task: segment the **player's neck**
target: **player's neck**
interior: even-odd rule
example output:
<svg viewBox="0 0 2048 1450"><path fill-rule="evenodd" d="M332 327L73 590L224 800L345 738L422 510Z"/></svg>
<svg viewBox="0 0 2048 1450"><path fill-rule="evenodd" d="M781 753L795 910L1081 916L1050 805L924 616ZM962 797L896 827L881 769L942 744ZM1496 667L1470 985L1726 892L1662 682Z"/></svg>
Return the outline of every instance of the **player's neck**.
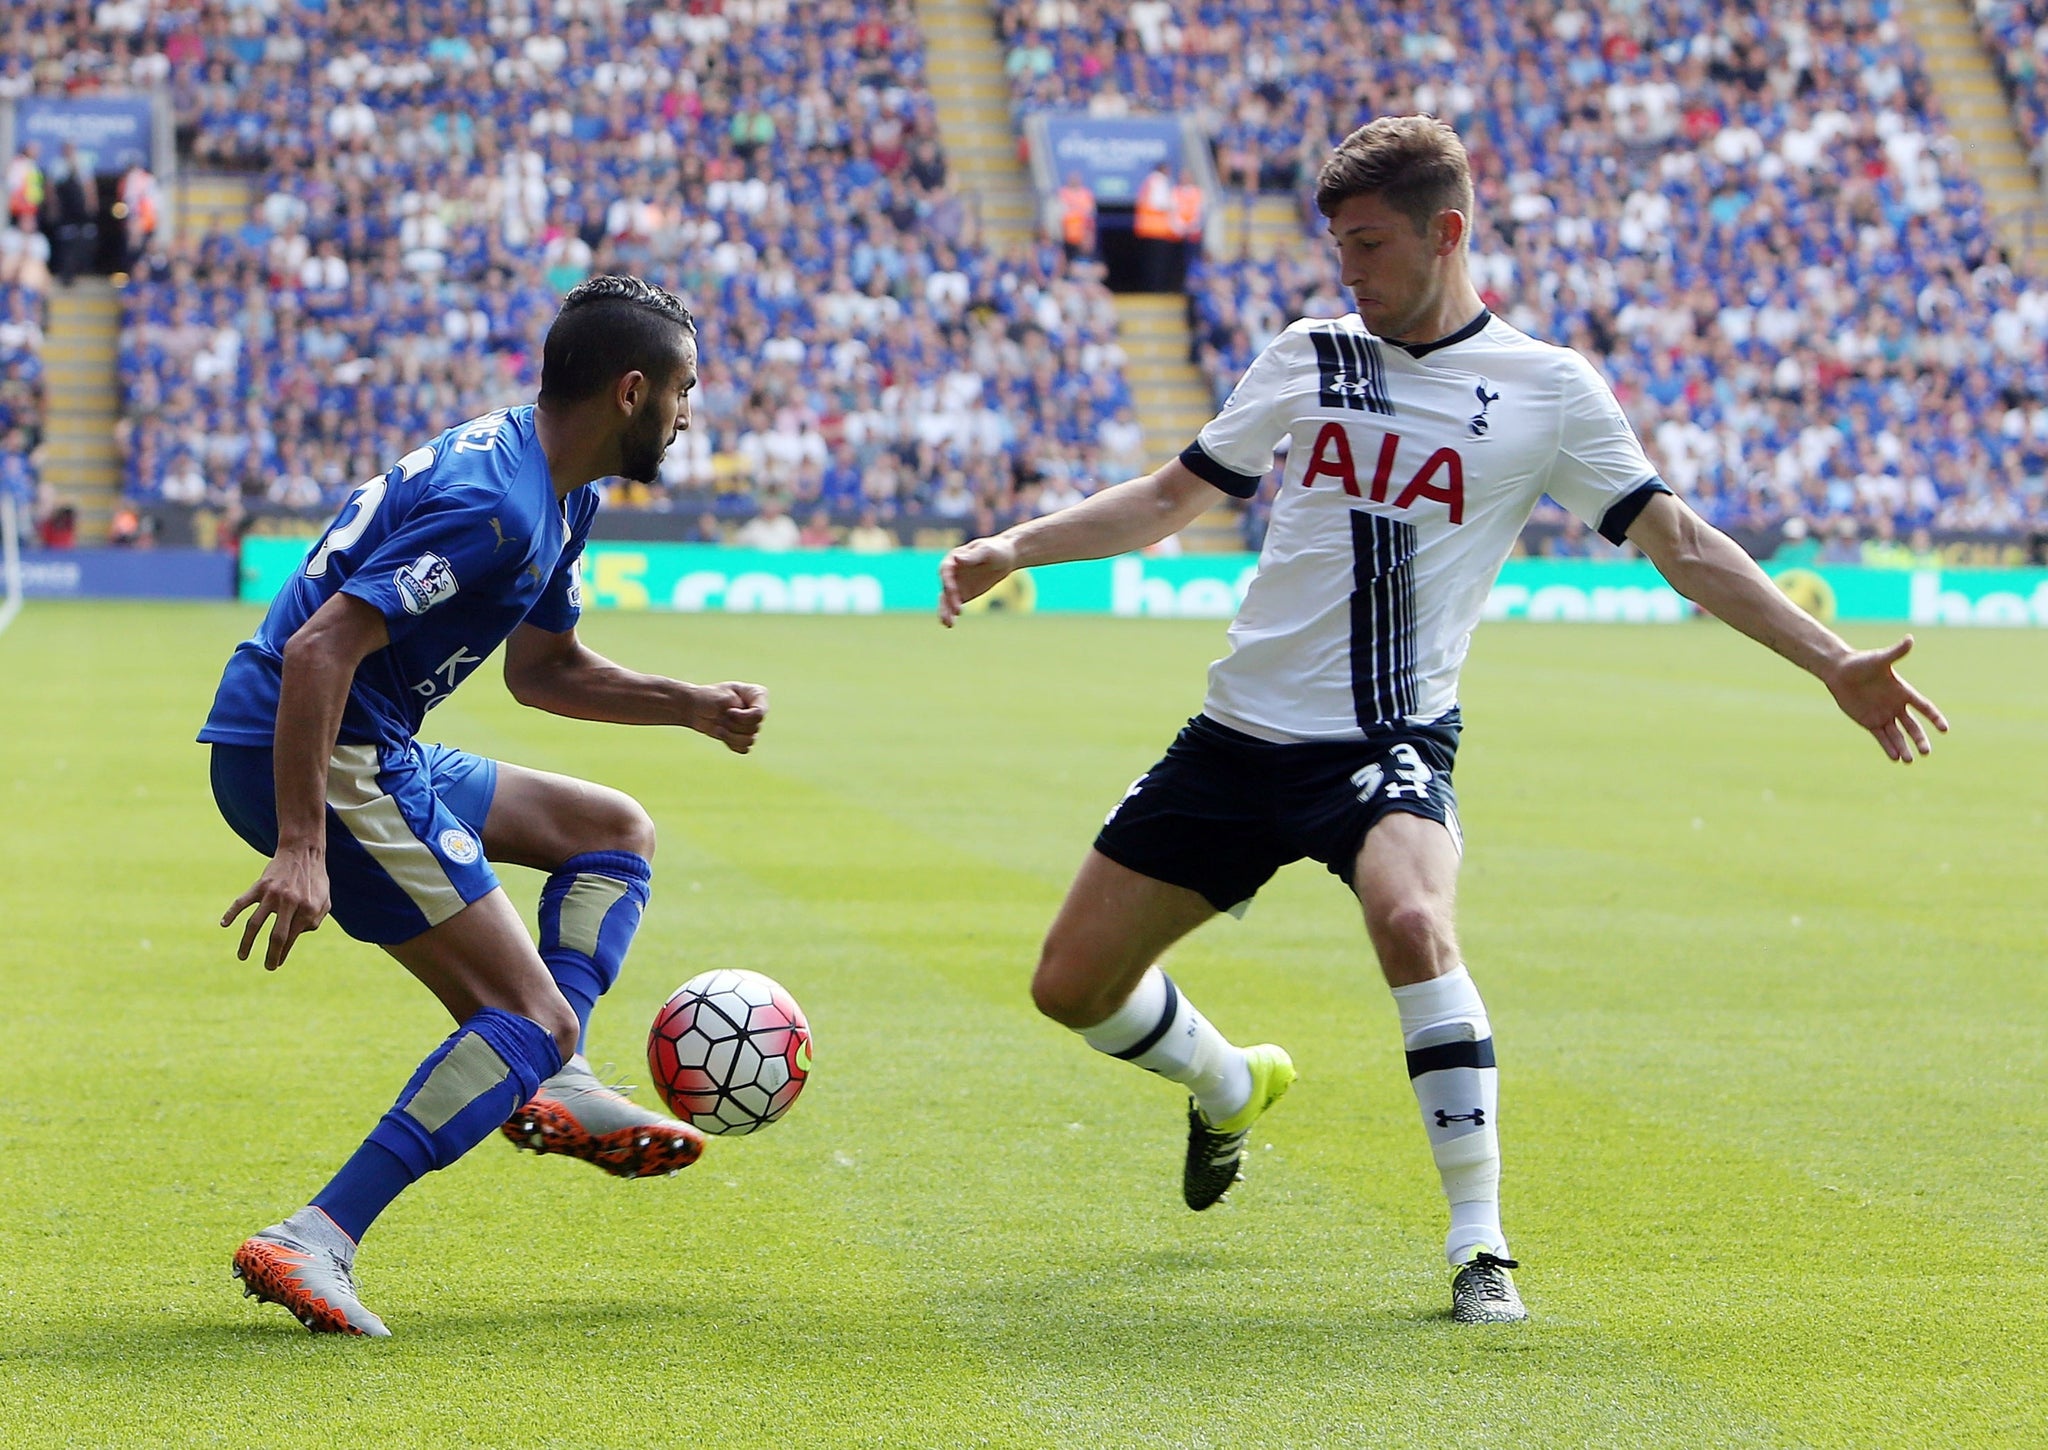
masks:
<svg viewBox="0 0 2048 1450"><path fill-rule="evenodd" d="M1438 305L1427 312L1415 323L1398 334L1393 333L1381 334L1386 340L1413 347L1425 346L1441 341L1470 325L1487 306L1462 270L1446 287Z"/></svg>
<svg viewBox="0 0 2048 1450"><path fill-rule="evenodd" d="M578 426L572 410L557 410L540 403L535 410L535 428L548 466L552 490L560 500L583 485L615 474L618 470L615 445L607 447L601 438L593 437L590 430Z"/></svg>

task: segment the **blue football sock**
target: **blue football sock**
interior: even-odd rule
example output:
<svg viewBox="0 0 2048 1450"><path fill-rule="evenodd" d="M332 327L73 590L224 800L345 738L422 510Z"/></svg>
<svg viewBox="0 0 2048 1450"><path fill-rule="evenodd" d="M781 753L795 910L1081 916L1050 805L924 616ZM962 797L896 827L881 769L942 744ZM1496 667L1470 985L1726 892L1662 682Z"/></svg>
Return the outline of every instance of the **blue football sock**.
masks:
<svg viewBox="0 0 2048 1450"><path fill-rule="evenodd" d="M651 866L646 859L629 851L588 852L571 857L546 881L539 905L540 955L582 1027L586 1029L596 1001L616 980L651 893Z"/></svg>
<svg viewBox="0 0 2048 1450"><path fill-rule="evenodd" d="M512 1115L563 1062L553 1036L530 1019L499 1009L486 1009L469 1018L420 1065L397 1100L353 1156L312 1202L358 1243L372 1223L403 1190L426 1173L453 1163Z"/></svg>

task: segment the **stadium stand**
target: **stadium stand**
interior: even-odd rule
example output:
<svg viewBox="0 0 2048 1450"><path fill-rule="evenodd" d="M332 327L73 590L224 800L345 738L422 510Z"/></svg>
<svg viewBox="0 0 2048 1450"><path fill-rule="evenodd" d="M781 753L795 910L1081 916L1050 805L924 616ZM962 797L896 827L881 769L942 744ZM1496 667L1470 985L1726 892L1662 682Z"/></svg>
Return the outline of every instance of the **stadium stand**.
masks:
<svg viewBox="0 0 2048 1450"><path fill-rule="evenodd" d="M790 516L981 526L1074 498L1146 461L1110 300L1095 268L1050 245L984 246L971 202L948 185L915 13L890 0L735 0L687 7L493 0L246 0L33 0L9 9L0 93L166 84L189 163L256 171L258 201L241 225L153 246L124 297L121 439L129 498L223 513L319 512L432 421L530 396L538 335L560 290L595 268L631 268L675 288L703 312L708 363L697 425L654 489L621 488L613 502L675 510L722 535L772 492ZM1720 524L1755 534L1794 516L1868 531L2011 531L2042 526L2048 454L2048 289L2005 263L1913 49L1884 0L1784 0L1737 11L1692 0L1610 5L1489 0L1430 18L1388 3L1010 0L995 11L1015 108L1189 109L1207 124L1225 182L1297 198L1320 152L1365 114L1420 109L1446 115L1469 137L1482 196L1477 263L1489 300L1520 327L1586 349L1605 367L1666 474ZM1346 306L1319 243L1301 240L1278 255L1209 261L1190 281L1197 362L1216 397L1287 317ZM2007 57L2036 54L2039 0L1978 7ZM2013 59L2011 84L2039 87L2038 69Z"/></svg>
<svg viewBox="0 0 2048 1450"><path fill-rule="evenodd" d="M46 420L46 365L43 357L48 274L40 259L45 250L27 240L38 233L10 228L0 253L0 492L15 500L20 520L40 519L53 512L40 498L40 469Z"/></svg>
<svg viewBox="0 0 2048 1450"><path fill-rule="evenodd" d="M1128 405L1110 300L1095 271L1051 247L1019 246L994 255L980 245L971 204L948 188L910 8L862 0L803 6L754 0L691 9L467 0L347 5L122 3L84 26L75 6L39 0L12 24L43 81L152 69L172 87L183 142L198 165L262 167L259 202L239 228L156 247L128 290L121 354L127 487L133 500L235 512L323 511L404 441L450 417L531 397L540 337L560 291L594 269L628 269L675 288L703 314L706 365L696 428L670 457L660 487L616 489L613 503L680 509L721 528L771 492L806 518L820 507L845 524L866 508L899 524L989 522L1091 491L1105 475L1101 434Z"/></svg>
<svg viewBox="0 0 2048 1450"><path fill-rule="evenodd" d="M2048 524L2048 286L2012 271L1988 227L1981 198L1941 120L1917 54L1884 4L1788 0L1742 9L1682 0L1623 6L1490 0L1423 18L1410 7L1259 0L1230 5L1016 0L1001 12L1017 105L1192 109L1208 124L1220 175L1241 187L1299 193L1319 156L1356 120L1384 112L1430 111L1456 123L1471 147L1480 197L1474 268L1491 305L1532 334L1577 346L1601 362L1667 477L1718 523L1756 536L1795 516L1884 538L1920 527L1959 532L2014 531ZM1294 316L1349 310L1325 250L1306 240L1272 257L1210 261L1191 282L1199 362L1220 399L1263 342Z"/></svg>
<svg viewBox="0 0 2048 1450"><path fill-rule="evenodd" d="M1975 0L1975 12L1984 43L1995 60L2021 130L2033 147L2032 156L2037 166L2048 160L2048 4L2041 0Z"/></svg>

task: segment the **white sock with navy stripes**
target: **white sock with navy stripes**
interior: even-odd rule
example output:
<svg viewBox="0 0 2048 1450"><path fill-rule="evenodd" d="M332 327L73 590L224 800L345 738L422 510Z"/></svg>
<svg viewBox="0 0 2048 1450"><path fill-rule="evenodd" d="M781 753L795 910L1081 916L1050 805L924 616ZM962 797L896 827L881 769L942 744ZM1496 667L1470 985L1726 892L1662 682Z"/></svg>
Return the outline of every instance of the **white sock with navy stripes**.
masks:
<svg viewBox="0 0 2048 1450"><path fill-rule="evenodd" d="M1188 1088L1208 1121L1217 1123L1239 1112L1251 1098L1252 1080L1242 1049L1232 1045L1194 1007L1157 965L1149 968L1125 1003L1105 1021L1080 1031L1085 1041L1098 1051L1125 1060Z"/></svg>
<svg viewBox="0 0 2048 1450"><path fill-rule="evenodd" d="M1394 988L1412 1084L1452 1216L1445 1251L1453 1265L1466 1260L1477 1248L1506 1258L1507 1245L1500 1221L1499 1194L1500 1156L1497 1132L1498 1078L1491 1031L1484 1004L1463 964L1446 975L1425 982Z"/></svg>

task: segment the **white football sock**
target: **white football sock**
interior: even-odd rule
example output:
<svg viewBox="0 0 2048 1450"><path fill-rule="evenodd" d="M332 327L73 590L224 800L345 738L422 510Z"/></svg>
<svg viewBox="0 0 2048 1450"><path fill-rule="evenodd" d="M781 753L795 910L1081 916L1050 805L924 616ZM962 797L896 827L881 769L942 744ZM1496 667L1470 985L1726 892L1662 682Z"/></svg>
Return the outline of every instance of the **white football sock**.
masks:
<svg viewBox="0 0 2048 1450"><path fill-rule="evenodd" d="M1126 1061L1187 1087L1210 1123L1220 1122L1241 1110L1250 1099L1253 1084L1243 1051L1227 1041L1156 965L1148 969L1127 1001L1105 1020L1080 1032L1094 1049Z"/></svg>
<svg viewBox="0 0 2048 1450"><path fill-rule="evenodd" d="M1499 1196L1500 1155L1497 1132L1498 1078L1490 1026L1482 999L1462 964L1448 974L1425 982L1394 988L1412 1084L1452 1216L1445 1252L1454 1265L1479 1248L1506 1258L1509 1249L1500 1223Z"/></svg>

